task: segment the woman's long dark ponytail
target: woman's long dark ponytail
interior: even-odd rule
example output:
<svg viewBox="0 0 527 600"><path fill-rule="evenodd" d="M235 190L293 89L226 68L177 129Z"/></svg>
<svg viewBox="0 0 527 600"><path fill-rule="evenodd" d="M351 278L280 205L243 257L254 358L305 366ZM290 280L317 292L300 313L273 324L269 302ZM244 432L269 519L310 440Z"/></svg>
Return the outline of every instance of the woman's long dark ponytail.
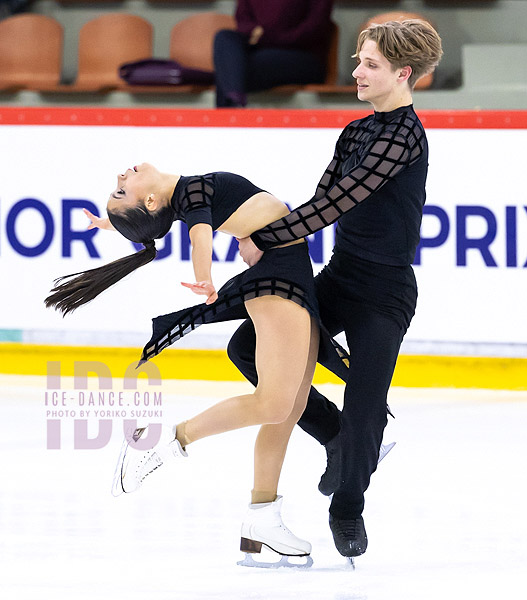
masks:
<svg viewBox="0 0 527 600"><path fill-rule="evenodd" d="M88 303L104 291L131 273L138 268L147 264L155 258L157 253L154 240L164 237L169 231L174 219L175 212L170 205L162 208L154 213L149 212L144 206L140 205L119 213L108 213L110 221L115 228L125 237L131 241L144 244L144 249L103 266L85 271L64 276L56 279L50 294L45 300L46 307L54 307L65 315L73 311L82 305Z"/></svg>

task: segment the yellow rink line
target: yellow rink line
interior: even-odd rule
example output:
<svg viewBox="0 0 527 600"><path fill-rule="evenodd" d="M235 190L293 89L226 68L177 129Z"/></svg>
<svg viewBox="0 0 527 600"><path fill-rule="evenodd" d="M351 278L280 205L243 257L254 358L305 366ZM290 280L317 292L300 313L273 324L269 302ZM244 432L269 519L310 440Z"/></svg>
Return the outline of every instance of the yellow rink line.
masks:
<svg viewBox="0 0 527 600"><path fill-rule="evenodd" d="M164 379L183 379L229 381L242 381L243 377L232 364L223 350L169 349L142 367L142 371L134 370L141 350L134 348L104 347L51 346L15 343L0 343L0 373L22 375L53 375L70 376L86 374L90 376L97 374L102 377L111 377L116 380L137 376L140 372ZM402 387L436 388L440 387L518 390L527 390L527 359L517 358L400 355L393 380L392 385ZM315 383L340 383L339 379L319 365L315 374Z"/></svg>

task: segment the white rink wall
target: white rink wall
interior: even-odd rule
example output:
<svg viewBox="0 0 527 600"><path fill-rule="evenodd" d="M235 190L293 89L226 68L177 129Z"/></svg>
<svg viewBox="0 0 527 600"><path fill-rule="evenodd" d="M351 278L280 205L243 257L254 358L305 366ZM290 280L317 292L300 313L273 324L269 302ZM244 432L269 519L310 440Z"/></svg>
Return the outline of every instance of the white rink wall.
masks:
<svg viewBox="0 0 527 600"><path fill-rule="evenodd" d="M154 163L160 170L189 175L224 170L242 174L295 207L309 199L331 157L341 126L293 127L217 126L212 118L210 126L127 126L55 125L52 118L49 125L0 124L0 271L4 288L0 298L0 340L50 344L115 345L141 345L149 338L151 318L200 301L179 283L193 279L186 231L176 223L157 260L129 277L92 303L65 318L43 306L44 300L55 277L99 266L134 251L133 245L114 232L86 232L87 220L80 209L84 206L104 214L107 197L116 185L116 174L143 161ZM490 127L450 128L445 114L444 126L428 128L430 159L427 201L422 229L422 246L414 264L419 287L418 309L404 343L403 352L417 354L460 354L498 356L527 356L527 324L522 306L527 290L527 198L523 182L527 130ZM232 239L220 233L215 237L213 276L218 286L244 267ZM180 347L224 347L233 327L229 324L205 327L178 343ZM333 228L328 228L310 240L315 272L329 260L333 243Z"/></svg>

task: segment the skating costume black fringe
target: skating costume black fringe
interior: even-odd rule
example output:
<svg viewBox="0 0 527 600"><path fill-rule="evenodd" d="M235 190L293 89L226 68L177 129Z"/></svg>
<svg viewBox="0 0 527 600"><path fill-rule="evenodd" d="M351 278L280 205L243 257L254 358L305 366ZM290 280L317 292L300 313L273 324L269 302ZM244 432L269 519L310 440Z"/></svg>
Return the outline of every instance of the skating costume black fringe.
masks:
<svg viewBox="0 0 527 600"><path fill-rule="evenodd" d="M316 298L311 264L306 242L281 248L273 249L265 253L257 264L232 278L218 291L218 299L211 305L203 303L168 314L153 319L153 334L143 351L139 365L154 357L166 348L201 325L249 318L244 303L251 299L268 295L274 295L295 302L307 310L315 319L319 320L318 306ZM347 374L348 354L340 345L331 338L324 328L322 328L318 361L344 381Z"/></svg>

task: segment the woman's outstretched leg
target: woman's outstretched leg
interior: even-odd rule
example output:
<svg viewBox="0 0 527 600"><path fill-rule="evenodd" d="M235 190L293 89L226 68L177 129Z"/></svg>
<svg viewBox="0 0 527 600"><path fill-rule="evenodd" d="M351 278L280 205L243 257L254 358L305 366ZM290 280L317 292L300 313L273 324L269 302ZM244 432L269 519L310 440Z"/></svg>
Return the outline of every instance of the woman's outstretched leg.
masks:
<svg viewBox="0 0 527 600"><path fill-rule="evenodd" d="M246 302L246 307L256 330L256 368L258 372L258 384L254 393L230 398L219 403L175 427L175 433L165 432L163 441L149 445L150 439L140 440L146 429L137 429L126 442L126 452L120 457L114 480L115 494L134 491L140 487L144 479L172 456L186 456L185 447L195 441L213 435L253 425L282 423L288 419L293 409L300 388L305 378L311 334L311 317L307 310L294 302L270 295L252 299ZM130 445L144 451L140 453L127 452Z"/></svg>

